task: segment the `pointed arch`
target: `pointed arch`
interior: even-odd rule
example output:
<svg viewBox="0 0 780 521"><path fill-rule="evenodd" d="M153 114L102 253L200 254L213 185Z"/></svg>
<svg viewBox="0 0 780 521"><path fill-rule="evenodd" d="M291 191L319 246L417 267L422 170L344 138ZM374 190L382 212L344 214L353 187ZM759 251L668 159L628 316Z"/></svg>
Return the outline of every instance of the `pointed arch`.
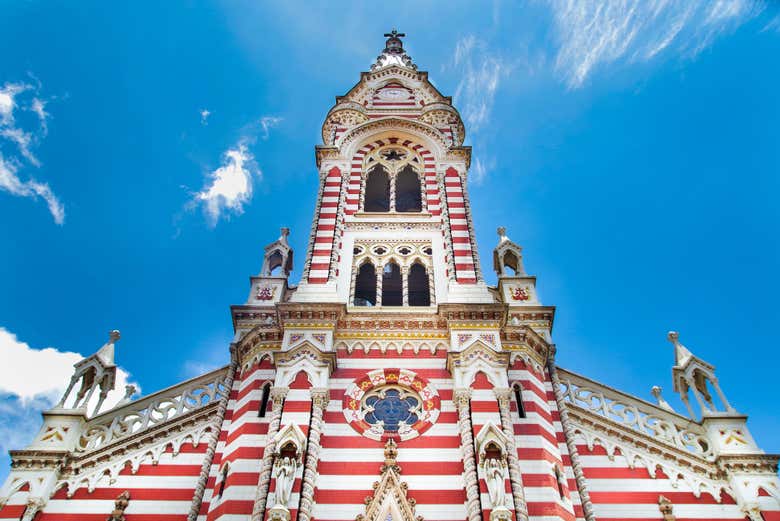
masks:
<svg viewBox="0 0 780 521"><path fill-rule="evenodd" d="M355 282L355 289L353 305L358 306L375 306L377 301L377 278L376 269L374 265L371 261L367 261L360 266L356 275Z"/></svg>
<svg viewBox="0 0 780 521"><path fill-rule="evenodd" d="M422 212L422 195L420 179L418 172L410 165L406 165L395 177L396 207L396 212Z"/></svg>
<svg viewBox="0 0 780 521"><path fill-rule="evenodd" d="M263 385L262 390L261 399L259 409L259 417L264 418L267 412L270 394L271 384L270 380Z"/></svg>
<svg viewBox="0 0 780 521"><path fill-rule="evenodd" d="M523 402L522 392L523 390L521 385L519 382L515 382L512 387L513 392L516 404L518 415L522 419L526 418L526 414L525 409Z"/></svg>
<svg viewBox="0 0 780 521"><path fill-rule="evenodd" d="M377 165L368 172L365 183L364 202L364 211L369 212L390 212L390 178L386 169L381 165Z"/></svg>
<svg viewBox="0 0 780 521"><path fill-rule="evenodd" d="M418 261L415 261L410 268L408 274L408 301L410 306L430 306L431 302L428 272L424 265Z"/></svg>
<svg viewBox="0 0 780 521"><path fill-rule="evenodd" d="M399 306L403 305L403 287L400 267L396 261L392 260L383 266L382 275L382 306Z"/></svg>

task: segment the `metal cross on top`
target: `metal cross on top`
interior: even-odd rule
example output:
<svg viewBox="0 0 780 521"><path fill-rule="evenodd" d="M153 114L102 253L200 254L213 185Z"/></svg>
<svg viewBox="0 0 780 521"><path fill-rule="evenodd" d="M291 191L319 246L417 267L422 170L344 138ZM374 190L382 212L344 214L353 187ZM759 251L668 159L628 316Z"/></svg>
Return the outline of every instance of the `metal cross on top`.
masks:
<svg viewBox="0 0 780 521"><path fill-rule="evenodd" d="M401 38L406 36L405 33L398 33L398 32L394 27L390 33L385 33L384 36L390 38Z"/></svg>

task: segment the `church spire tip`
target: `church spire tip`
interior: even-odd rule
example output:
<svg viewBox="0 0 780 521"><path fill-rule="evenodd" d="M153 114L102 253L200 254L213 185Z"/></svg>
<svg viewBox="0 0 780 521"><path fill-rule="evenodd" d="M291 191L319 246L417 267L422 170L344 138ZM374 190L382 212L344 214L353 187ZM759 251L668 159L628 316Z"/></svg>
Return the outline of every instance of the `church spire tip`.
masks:
<svg viewBox="0 0 780 521"><path fill-rule="evenodd" d="M382 52L377 58L376 62L372 65L371 70L374 71L390 65L398 65L416 70L416 66L403 48L403 41L400 39L407 35L399 32L394 28L390 32L383 35L387 38L385 47Z"/></svg>

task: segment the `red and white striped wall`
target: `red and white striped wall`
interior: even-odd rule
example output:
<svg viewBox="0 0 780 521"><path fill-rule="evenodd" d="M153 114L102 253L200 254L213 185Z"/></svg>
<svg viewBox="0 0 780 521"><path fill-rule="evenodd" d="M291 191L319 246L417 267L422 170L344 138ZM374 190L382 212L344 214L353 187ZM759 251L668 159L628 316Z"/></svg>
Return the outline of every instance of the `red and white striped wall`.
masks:
<svg viewBox="0 0 780 521"><path fill-rule="evenodd" d="M445 188L454 259L456 281L460 283L476 283L476 272L473 249L473 238L471 237L466 208L466 199L461 178L455 168L449 167L445 173Z"/></svg>
<svg viewBox="0 0 780 521"><path fill-rule="evenodd" d="M331 376L330 404L325 412L313 516L317 521L353 521L357 515L364 513L364 498L371 494L373 483L378 480L384 457L383 443L358 434L347 422L342 409L342 399L349 384L374 369L399 367L413 371L436 387L441 399L441 412L435 424L420 437L398 443L398 462L402 469L401 478L409 484L408 497L417 500L416 512L428 521L461 521L466 519L463 467L456 410L452 400L452 381L446 367L446 353L441 351L433 355L428 352L414 354L412 350L382 354L378 350L369 352L357 351L349 354L344 350L339 350L338 367Z"/></svg>
<svg viewBox="0 0 780 521"><path fill-rule="evenodd" d="M264 357L260 362L253 365L235 378L209 477L200 510L200 520L217 521L232 521L245 520L252 512L258 484L271 411L272 404L269 400L265 417L260 417L259 412L263 390L263 386L273 382L275 371L269 357ZM223 470L227 464L228 473L223 485Z"/></svg>
<svg viewBox="0 0 780 521"><path fill-rule="evenodd" d="M340 170L333 166L324 179L321 194L321 199L318 203L318 212L315 231L315 235L311 253L311 262L309 268L308 283L324 283L328 281L331 262L331 256L334 246L336 223L338 213L342 179Z"/></svg>
<svg viewBox="0 0 780 521"><path fill-rule="evenodd" d="M518 383L521 387L525 418L520 418L514 394L510 404L510 415L512 419L519 462L530 519L534 521L568 521L583 518L576 484L562 430L558 411L551 384L546 374L538 373L518 357L508 372L510 387ZM558 464L566 480L566 487L559 488L554 469Z"/></svg>

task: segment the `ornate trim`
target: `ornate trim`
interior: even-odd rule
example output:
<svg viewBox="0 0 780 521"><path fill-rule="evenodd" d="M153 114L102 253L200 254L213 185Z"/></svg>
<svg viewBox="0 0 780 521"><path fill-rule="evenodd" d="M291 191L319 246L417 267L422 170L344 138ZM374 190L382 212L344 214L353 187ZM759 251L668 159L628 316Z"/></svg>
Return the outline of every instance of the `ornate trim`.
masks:
<svg viewBox="0 0 780 521"><path fill-rule="evenodd" d="M423 521L423 517L415 514L416 500L408 497L408 485L400 479L401 469L397 462L397 446L393 438L386 441L384 454L385 458L384 464L380 468L380 480L374 483L372 495L365 497L366 506L365 513L357 516L355 521L384 521L389 518L400 521Z"/></svg>

